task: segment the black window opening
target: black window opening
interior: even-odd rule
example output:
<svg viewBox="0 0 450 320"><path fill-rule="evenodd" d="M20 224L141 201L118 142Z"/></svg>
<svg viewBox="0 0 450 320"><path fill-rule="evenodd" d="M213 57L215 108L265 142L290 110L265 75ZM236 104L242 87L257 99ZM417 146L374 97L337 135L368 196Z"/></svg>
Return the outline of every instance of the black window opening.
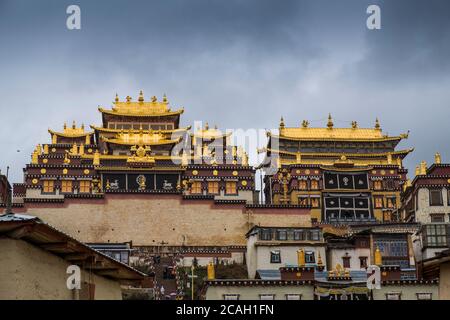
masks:
<svg viewBox="0 0 450 320"><path fill-rule="evenodd" d="M344 220L348 221L357 220L369 220L371 217L371 213L369 195L367 194L359 194L345 195L341 194L337 195L329 194L324 194L324 201L325 209L324 207L325 220L331 221L334 220Z"/></svg>
<svg viewBox="0 0 450 320"><path fill-rule="evenodd" d="M315 263L315 255L313 251L306 251L305 254L305 262L308 263Z"/></svg>
<svg viewBox="0 0 450 320"><path fill-rule="evenodd" d="M259 232L260 240L272 240L272 231L269 229L261 229Z"/></svg>
<svg viewBox="0 0 450 320"><path fill-rule="evenodd" d="M349 269L350 267L350 259L352 258L348 257L342 257L343 265L343 267Z"/></svg>
<svg viewBox="0 0 450 320"><path fill-rule="evenodd" d="M360 263L360 268L367 268L368 264L367 266L367 257L359 257Z"/></svg>
<svg viewBox="0 0 450 320"><path fill-rule="evenodd" d="M325 189L340 189L361 190L365 190L369 189L368 186L368 179L367 174L363 173L354 174L342 173L336 173L324 172L324 179Z"/></svg>
<svg viewBox="0 0 450 320"><path fill-rule="evenodd" d="M430 190L429 194L430 198L430 205L433 206L442 206L443 204L442 194L442 190Z"/></svg>
<svg viewBox="0 0 450 320"><path fill-rule="evenodd" d="M274 250L270 252L270 263L281 263L281 254L279 250Z"/></svg>
<svg viewBox="0 0 450 320"><path fill-rule="evenodd" d="M134 174L110 174L106 173L108 174L103 174L103 188L110 190L167 190L165 191L175 190L179 180L179 174L142 174L138 173Z"/></svg>
<svg viewBox="0 0 450 320"><path fill-rule="evenodd" d="M285 230L277 230L276 234L276 238L277 240L281 240L283 241L287 240L287 231Z"/></svg>
<svg viewBox="0 0 450 320"><path fill-rule="evenodd" d="M443 214L433 214L429 215L431 216L431 222L434 223L441 223L445 222L445 215Z"/></svg>

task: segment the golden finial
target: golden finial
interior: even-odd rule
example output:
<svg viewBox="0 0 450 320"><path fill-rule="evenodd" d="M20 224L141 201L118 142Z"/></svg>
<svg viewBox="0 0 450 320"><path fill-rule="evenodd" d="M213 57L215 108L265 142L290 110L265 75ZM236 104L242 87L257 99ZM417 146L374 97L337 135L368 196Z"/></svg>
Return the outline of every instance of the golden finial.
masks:
<svg viewBox="0 0 450 320"><path fill-rule="evenodd" d="M351 124L352 128L355 129L358 127L357 121L352 121Z"/></svg>
<svg viewBox="0 0 450 320"><path fill-rule="evenodd" d="M382 264L382 257L381 252L378 246L377 246L375 251L374 258L374 264L378 266L381 266Z"/></svg>
<svg viewBox="0 0 450 320"><path fill-rule="evenodd" d="M163 97L163 103L166 103L167 105L168 101L166 94L164 94Z"/></svg>
<svg viewBox="0 0 450 320"><path fill-rule="evenodd" d="M64 122L64 127L63 125L64 130L67 129L67 124L68 123Z"/></svg>
<svg viewBox="0 0 450 320"><path fill-rule="evenodd" d="M75 129L76 128L76 124L74 119L72 126L72 129Z"/></svg>
<svg viewBox="0 0 450 320"><path fill-rule="evenodd" d="M152 96L151 101L152 103L156 103L157 101L157 97L156 96Z"/></svg>
<svg viewBox="0 0 450 320"><path fill-rule="evenodd" d="M422 175L426 175L427 173L427 165L426 161L422 161L420 165L420 174Z"/></svg>
<svg viewBox="0 0 450 320"><path fill-rule="evenodd" d="M378 118L376 118L375 127L375 129L380 130L381 128L380 123Z"/></svg>
<svg viewBox="0 0 450 320"><path fill-rule="evenodd" d="M441 164L441 156L439 152L438 151L435 155L435 163L437 164Z"/></svg>
<svg viewBox="0 0 450 320"><path fill-rule="evenodd" d="M81 128L84 132L85 127L84 124L85 123L82 123Z"/></svg>
<svg viewBox="0 0 450 320"><path fill-rule="evenodd" d="M140 102L144 102L144 100L143 91L141 90L140 89L138 101Z"/></svg>
<svg viewBox="0 0 450 320"><path fill-rule="evenodd" d="M283 117L281 117L279 127L280 129L284 129L285 127L285 125Z"/></svg>
<svg viewBox="0 0 450 320"><path fill-rule="evenodd" d="M209 125L207 121L205 124L205 130L209 130Z"/></svg>
<svg viewBox="0 0 450 320"><path fill-rule="evenodd" d="M116 103L119 102L119 97L117 93L116 92L115 101Z"/></svg>
<svg viewBox="0 0 450 320"><path fill-rule="evenodd" d="M303 128L307 128L309 124L310 123L306 120L303 120L302 125Z"/></svg>
<svg viewBox="0 0 450 320"><path fill-rule="evenodd" d="M330 129L332 129L334 125L331 115L330 113L328 117L327 127Z"/></svg>
<svg viewBox="0 0 450 320"><path fill-rule="evenodd" d="M130 103L128 102L130 102L132 98L129 96L126 97L126 102Z"/></svg>
<svg viewBox="0 0 450 320"><path fill-rule="evenodd" d="M418 166L416 166L415 170L415 174L416 176L420 175L420 167Z"/></svg>

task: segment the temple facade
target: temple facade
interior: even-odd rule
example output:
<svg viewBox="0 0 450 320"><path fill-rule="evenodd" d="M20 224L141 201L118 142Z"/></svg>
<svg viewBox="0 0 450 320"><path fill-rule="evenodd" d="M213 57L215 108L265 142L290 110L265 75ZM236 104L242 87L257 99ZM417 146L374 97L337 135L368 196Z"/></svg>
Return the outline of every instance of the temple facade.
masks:
<svg viewBox="0 0 450 320"><path fill-rule="evenodd" d="M155 96L149 101L145 101L141 90L138 101L134 101L128 96L121 102L117 95L111 109L99 108L102 118L102 126L91 125L89 131L83 126L77 127L75 123L71 126L64 125L63 131L49 130L51 142L38 145L32 155L31 163L25 167L24 184L16 186L24 201L39 201L39 199L58 199L70 197L94 197L106 193L181 193L187 196L205 196L230 200L244 200L249 203L253 203L254 185L254 169L248 165L248 156L242 149L230 144L231 132L226 134L215 128L211 128L207 125L190 132L191 127L180 128L180 117L184 109L172 110L166 96L159 102Z"/></svg>
<svg viewBox="0 0 450 320"><path fill-rule="evenodd" d="M413 149L396 150L398 143L408 137L408 133L392 136L384 134L377 118L374 128L360 128L355 120L349 128L336 128L330 114L325 128L312 128L306 120L298 127L286 127L282 117L279 127L279 135L268 132L269 141L267 147L261 151L266 153L266 157L260 166L265 172L265 187L264 191L266 202L277 204L303 204L311 207L311 219L317 222L340 223L367 222L399 220L398 212L402 187L406 180L407 169L403 167L402 161Z"/></svg>

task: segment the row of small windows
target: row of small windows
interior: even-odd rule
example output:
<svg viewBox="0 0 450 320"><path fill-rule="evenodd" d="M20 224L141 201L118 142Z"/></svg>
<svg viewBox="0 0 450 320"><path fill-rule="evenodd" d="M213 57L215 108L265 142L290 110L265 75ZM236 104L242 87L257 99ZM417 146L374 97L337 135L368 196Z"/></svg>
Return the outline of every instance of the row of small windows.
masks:
<svg viewBox="0 0 450 320"><path fill-rule="evenodd" d="M400 292L387 292L389 293L385 293L385 299L388 300L401 300L402 293ZM432 300L432 293L416 293L417 300ZM301 300L302 296L301 294L286 294L284 295L286 300ZM224 300L239 300L240 298L240 294L224 294L223 297ZM275 300L276 294L259 294L260 300Z"/></svg>
<svg viewBox="0 0 450 320"><path fill-rule="evenodd" d="M302 295L300 294L285 294L285 300L301 300ZM224 300L239 300L240 298L240 294L224 294L223 297ZM260 294L259 296L260 300L275 300L276 295L274 294Z"/></svg>
<svg viewBox="0 0 450 320"><path fill-rule="evenodd" d="M392 197L374 196L374 207L377 209L386 208L390 208L392 209L396 207L396 198ZM320 201L320 197L314 196L307 196L301 195L298 199L298 203L301 205L307 205L312 207L313 208L320 208L321 206Z"/></svg>
<svg viewBox="0 0 450 320"><path fill-rule="evenodd" d="M62 180L61 183L61 187L60 189L62 193L71 193L73 192L74 184L72 180ZM54 193L55 191L55 181L53 180L43 180L43 184L42 189L44 193ZM78 189L80 193L90 193L91 191L91 182L88 180L81 180L78 185Z"/></svg>
<svg viewBox="0 0 450 320"><path fill-rule="evenodd" d="M136 130L151 130L149 129L156 130L173 130L174 128L173 124L159 123L151 123L153 124L145 123L130 123L112 122L108 123L108 129L127 130L133 129Z"/></svg>
<svg viewBox="0 0 450 320"><path fill-rule="evenodd" d="M320 185L318 180L299 180L298 183L298 189L301 190L318 190L320 189ZM395 189L396 185L394 180L385 180L387 181L375 180L377 181L373 181L373 189L376 190L381 190L386 189L391 190Z"/></svg>
<svg viewBox="0 0 450 320"><path fill-rule="evenodd" d="M237 182L235 181L226 181L225 184L225 194L237 194ZM219 194L219 182L217 181L208 181L207 188L207 192L210 194ZM200 181L194 181L191 186L191 194L202 194L202 182Z"/></svg>
<svg viewBox="0 0 450 320"><path fill-rule="evenodd" d="M274 240L272 239L283 241L293 240L298 241L304 240L321 241L321 233L319 229L306 230L302 229L259 229L259 240Z"/></svg>

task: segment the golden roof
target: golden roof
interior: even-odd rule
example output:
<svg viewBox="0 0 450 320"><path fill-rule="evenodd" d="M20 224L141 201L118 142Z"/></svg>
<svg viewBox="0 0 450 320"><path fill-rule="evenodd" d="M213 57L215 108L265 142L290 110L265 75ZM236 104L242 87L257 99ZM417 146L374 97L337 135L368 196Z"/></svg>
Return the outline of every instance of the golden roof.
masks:
<svg viewBox="0 0 450 320"><path fill-rule="evenodd" d="M101 135L101 140L105 142L116 144L127 145L154 145L175 144L181 140L181 136L177 139L173 140L166 139L164 135L160 133L156 133L149 131L146 132L142 131L140 133L128 132L122 132L118 134L113 138L108 138Z"/></svg>
<svg viewBox="0 0 450 320"><path fill-rule="evenodd" d="M48 129L48 132L53 135L56 135L62 137L72 138L85 137L85 136L93 134L93 132L86 132L83 124L82 123L81 127L76 127L76 125L74 121L71 127L66 126L68 125L64 123L64 127L63 132L57 132L50 129Z"/></svg>
<svg viewBox="0 0 450 320"><path fill-rule="evenodd" d="M303 127L299 128L286 128L280 129L280 133L279 138L286 138L292 140L338 140L361 141L375 141L398 140L408 137L405 135L392 137L382 134L382 130L367 128L308 128ZM274 137L278 136L272 135Z"/></svg>
<svg viewBox="0 0 450 320"><path fill-rule="evenodd" d="M182 114L185 111L182 109L176 111L172 111L169 107L169 103L165 94L162 101L158 101L154 95L150 101L144 101L142 90L139 96L138 101L132 101L132 98L129 96L126 97L126 101L119 101L117 94L111 110L107 110L101 107L98 108L100 112L108 114L124 116L133 116L150 117L165 116Z"/></svg>
<svg viewBox="0 0 450 320"><path fill-rule="evenodd" d="M280 132L279 136L272 135L269 131L268 135L270 136L292 140L303 140L312 141L316 140L321 141L325 140L338 141L358 141L365 142L363 141L374 142L379 141L400 140L408 137L408 133L397 136L390 136L383 133L377 118L374 128L359 128L356 121L351 122L351 127L347 128L335 128L330 114L329 116L326 128L309 127L309 122L305 120L302 123L301 127L285 127L284 122L280 123L279 132Z"/></svg>
<svg viewBox="0 0 450 320"><path fill-rule="evenodd" d="M199 138L207 140L228 137L232 135L232 132L224 132L220 130L216 127L212 128L209 127L208 123L206 123L204 128L198 128L190 135L193 137Z"/></svg>

